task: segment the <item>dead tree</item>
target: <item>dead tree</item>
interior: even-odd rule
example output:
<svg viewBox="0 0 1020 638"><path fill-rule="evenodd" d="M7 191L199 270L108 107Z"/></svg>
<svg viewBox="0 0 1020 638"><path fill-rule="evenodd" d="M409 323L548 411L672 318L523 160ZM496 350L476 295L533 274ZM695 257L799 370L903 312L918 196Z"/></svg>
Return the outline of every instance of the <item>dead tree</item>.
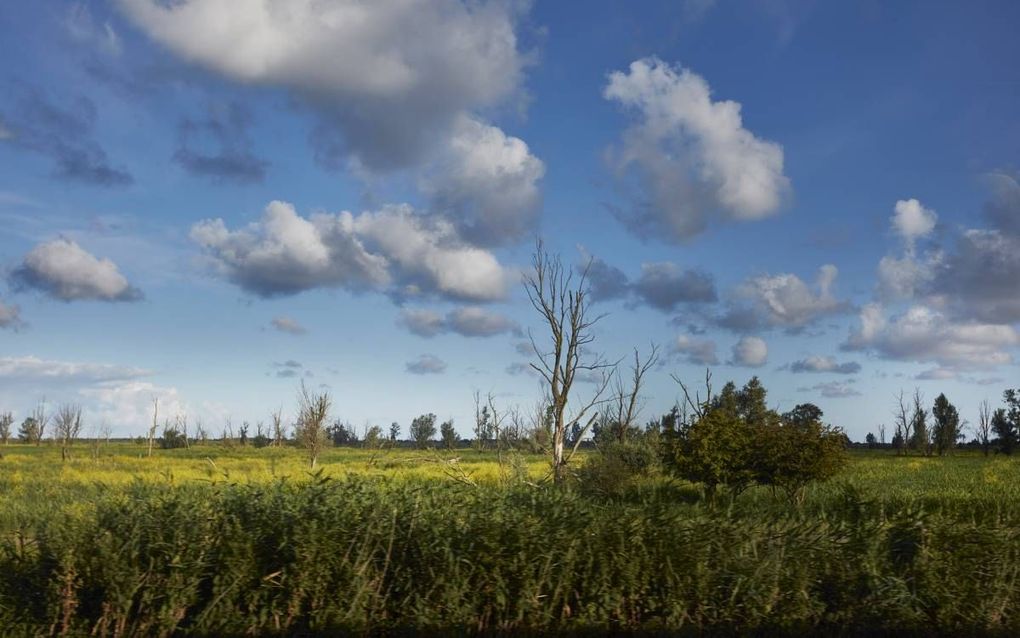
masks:
<svg viewBox="0 0 1020 638"><path fill-rule="evenodd" d="M318 457L328 441L326 429L328 416L331 405L331 396L326 392L316 394L309 392L302 381L298 397L299 401L299 413L295 431L296 438L299 444L306 449L312 470L316 467Z"/></svg>
<svg viewBox="0 0 1020 638"><path fill-rule="evenodd" d="M524 287L532 305L541 316L547 330L548 341L545 347L539 346L529 329L529 336L536 360L530 364L543 378L550 397L552 436L552 475L555 483L562 484L566 477L566 466L580 444L581 436L577 437L569 454L565 449L568 427L574 423L582 423L587 413L599 402L612 377L611 365L600 356L590 352L589 347L595 340L594 327L603 315L592 315L588 293L588 276L592 260L582 269L576 281L571 269L565 269L559 257L547 253L542 243L538 240L532 261L532 271L524 276ZM594 375L595 387L591 397L568 417L566 410L578 373ZM582 429L581 434L588 430L594 421L594 415Z"/></svg>
<svg viewBox="0 0 1020 638"><path fill-rule="evenodd" d="M901 390L897 398L897 403L894 413L894 422L895 428L894 443L897 443L897 453L906 454L907 447L909 446L913 437L913 422L910 415L910 410L905 398L903 391Z"/></svg>
<svg viewBox="0 0 1020 638"><path fill-rule="evenodd" d="M276 447L282 447L285 436L282 415L282 408L278 408L276 411L271 413L273 433L273 445Z"/></svg>
<svg viewBox="0 0 1020 638"><path fill-rule="evenodd" d="M58 407L55 417L54 422L56 430L55 434L61 445L61 457L64 462L70 457L70 448L81 432L82 424L82 410L80 406L75 404L63 404Z"/></svg>
<svg viewBox="0 0 1020 638"><path fill-rule="evenodd" d="M641 409L640 394L645 375L658 361L658 346L652 343L649 355L643 362L639 350L635 348L629 386L625 387L622 375L617 374L615 378L613 403L612 426L616 428L615 435L617 442L624 443L628 433L636 421Z"/></svg>
<svg viewBox="0 0 1020 638"><path fill-rule="evenodd" d="M992 411L989 403L987 399L981 402L979 407L978 422L974 429L976 437L982 448L983 455L987 457L990 451L992 430L991 426L992 416Z"/></svg>
<svg viewBox="0 0 1020 638"><path fill-rule="evenodd" d="M12 432L12 427L14 420L13 416L11 412L8 412L0 414L0 441L4 446L8 445Z"/></svg>

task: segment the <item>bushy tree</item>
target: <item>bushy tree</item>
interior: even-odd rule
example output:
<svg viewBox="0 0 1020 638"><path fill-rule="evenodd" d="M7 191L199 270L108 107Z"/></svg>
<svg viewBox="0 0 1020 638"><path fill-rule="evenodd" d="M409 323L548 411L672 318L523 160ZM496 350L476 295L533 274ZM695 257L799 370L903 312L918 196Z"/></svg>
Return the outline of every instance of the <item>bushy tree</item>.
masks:
<svg viewBox="0 0 1020 638"><path fill-rule="evenodd" d="M951 452L956 446L962 435L960 428L960 419L958 411L948 400L944 393L936 398L932 409L933 425L933 437L937 453L941 456Z"/></svg>
<svg viewBox="0 0 1020 638"><path fill-rule="evenodd" d="M768 485L798 500L809 482L830 478L846 463L846 438L840 429L823 424L821 410L812 404L802 404L782 416L767 407L765 389L755 377L739 390L731 381L714 398L706 376L707 399L691 398L685 385L684 391L691 413L689 419L680 414L675 421L664 419L662 454L664 467L681 478L703 484L711 497L723 486L736 495L753 484Z"/></svg>
<svg viewBox="0 0 1020 638"><path fill-rule="evenodd" d="M372 449L376 449L382 446L383 436L383 431L381 427L377 425L373 425L365 431L363 439L364 448Z"/></svg>
<svg viewBox="0 0 1020 638"><path fill-rule="evenodd" d="M457 445L459 439L452 420L447 420L442 423L440 427L440 434L443 446L449 450L453 450Z"/></svg>
<svg viewBox="0 0 1020 638"><path fill-rule="evenodd" d="M436 414L429 413L416 417L412 422L410 428L410 435L418 447L424 449L434 438L436 434Z"/></svg>
<svg viewBox="0 0 1020 638"><path fill-rule="evenodd" d="M18 437L24 442L30 444L38 444L41 439L42 431L37 420L32 415L23 420L19 428Z"/></svg>
<svg viewBox="0 0 1020 638"><path fill-rule="evenodd" d="M401 428L400 424L396 422L392 422L389 429L389 438L391 442L395 442L399 439Z"/></svg>
<svg viewBox="0 0 1020 638"><path fill-rule="evenodd" d="M12 427L14 420L13 416L11 412L8 412L0 414L0 443L6 446L8 444L12 434Z"/></svg>
<svg viewBox="0 0 1020 638"><path fill-rule="evenodd" d="M353 446L358 444L358 437L354 427L350 424L337 420L327 427L327 433L334 446Z"/></svg>

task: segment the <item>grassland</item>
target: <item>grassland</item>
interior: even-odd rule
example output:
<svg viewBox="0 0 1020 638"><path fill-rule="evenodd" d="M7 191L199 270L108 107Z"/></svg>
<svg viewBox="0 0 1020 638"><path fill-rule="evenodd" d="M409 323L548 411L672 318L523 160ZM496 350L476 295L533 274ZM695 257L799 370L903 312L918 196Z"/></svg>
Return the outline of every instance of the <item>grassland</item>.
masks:
<svg viewBox="0 0 1020 638"><path fill-rule="evenodd" d="M494 452L330 449L319 459L320 470L312 475L299 449L204 446L157 452L148 459L139 445L111 444L95 450L81 444L66 464L55 447L12 445L0 451L0 625L10 634L183 635L426 632L630 632L869 635L873 634L1020 635L1020 460L962 454L944 459L858 452L838 479L812 487L799 507L758 487L729 502L707 505L693 486L653 475L612 501L540 485L549 465L540 455L500 464Z"/></svg>

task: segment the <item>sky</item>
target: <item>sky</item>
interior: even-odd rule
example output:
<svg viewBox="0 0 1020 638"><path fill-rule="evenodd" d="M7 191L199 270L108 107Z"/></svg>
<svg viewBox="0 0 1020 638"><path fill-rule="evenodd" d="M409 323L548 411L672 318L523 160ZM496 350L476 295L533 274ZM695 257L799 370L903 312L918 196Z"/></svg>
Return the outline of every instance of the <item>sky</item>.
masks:
<svg viewBox="0 0 1020 638"><path fill-rule="evenodd" d="M673 376L697 385L710 368L715 386L759 376L779 411L809 401L857 441L891 423L897 395L919 390L929 404L942 391L972 423L982 399L998 405L1003 389L1016 386L1020 295L1020 5L1014 2L609 1L309 0L47 0L0 5L0 409L23 419L39 401L82 404L88 430L135 436L146 430L157 398L161 417L184 416L215 434L230 424L265 422L276 408L292 416L300 383L334 397L333 416L356 426L403 424L428 411L470 434L476 392L527 413L543 395L528 338L549 338L520 285L538 238L571 269L588 267L593 309L602 314L589 355L623 361L656 345L661 355L642 391L642 421L666 412L682 396ZM580 403L597 387L584 379L573 390Z"/></svg>

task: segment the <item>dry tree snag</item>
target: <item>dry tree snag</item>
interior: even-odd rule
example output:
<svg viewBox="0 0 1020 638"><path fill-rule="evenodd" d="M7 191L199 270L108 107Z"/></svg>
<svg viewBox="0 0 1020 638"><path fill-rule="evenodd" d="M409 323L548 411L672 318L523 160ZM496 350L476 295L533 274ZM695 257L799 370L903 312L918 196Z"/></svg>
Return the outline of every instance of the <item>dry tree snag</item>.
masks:
<svg viewBox="0 0 1020 638"><path fill-rule="evenodd" d="M594 421L594 416L590 418L575 441L569 455L565 449L566 437L569 425L580 422L599 401L611 381L613 366L600 356L589 352L588 347L595 339L593 328L603 315L592 315L588 293L588 276L592 260L583 268L575 282L574 273L564 267L559 257L549 254L539 239L532 260L532 271L524 276L524 287L531 303L541 316L547 330L548 342L541 348L530 330L529 335L536 360L530 364L542 377L548 390L550 400L552 435L552 468L554 481L558 484L563 483L567 463L576 450L584 433ZM573 386L579 373L597 375L593 395L567 418L566 410Z"/></svg>

